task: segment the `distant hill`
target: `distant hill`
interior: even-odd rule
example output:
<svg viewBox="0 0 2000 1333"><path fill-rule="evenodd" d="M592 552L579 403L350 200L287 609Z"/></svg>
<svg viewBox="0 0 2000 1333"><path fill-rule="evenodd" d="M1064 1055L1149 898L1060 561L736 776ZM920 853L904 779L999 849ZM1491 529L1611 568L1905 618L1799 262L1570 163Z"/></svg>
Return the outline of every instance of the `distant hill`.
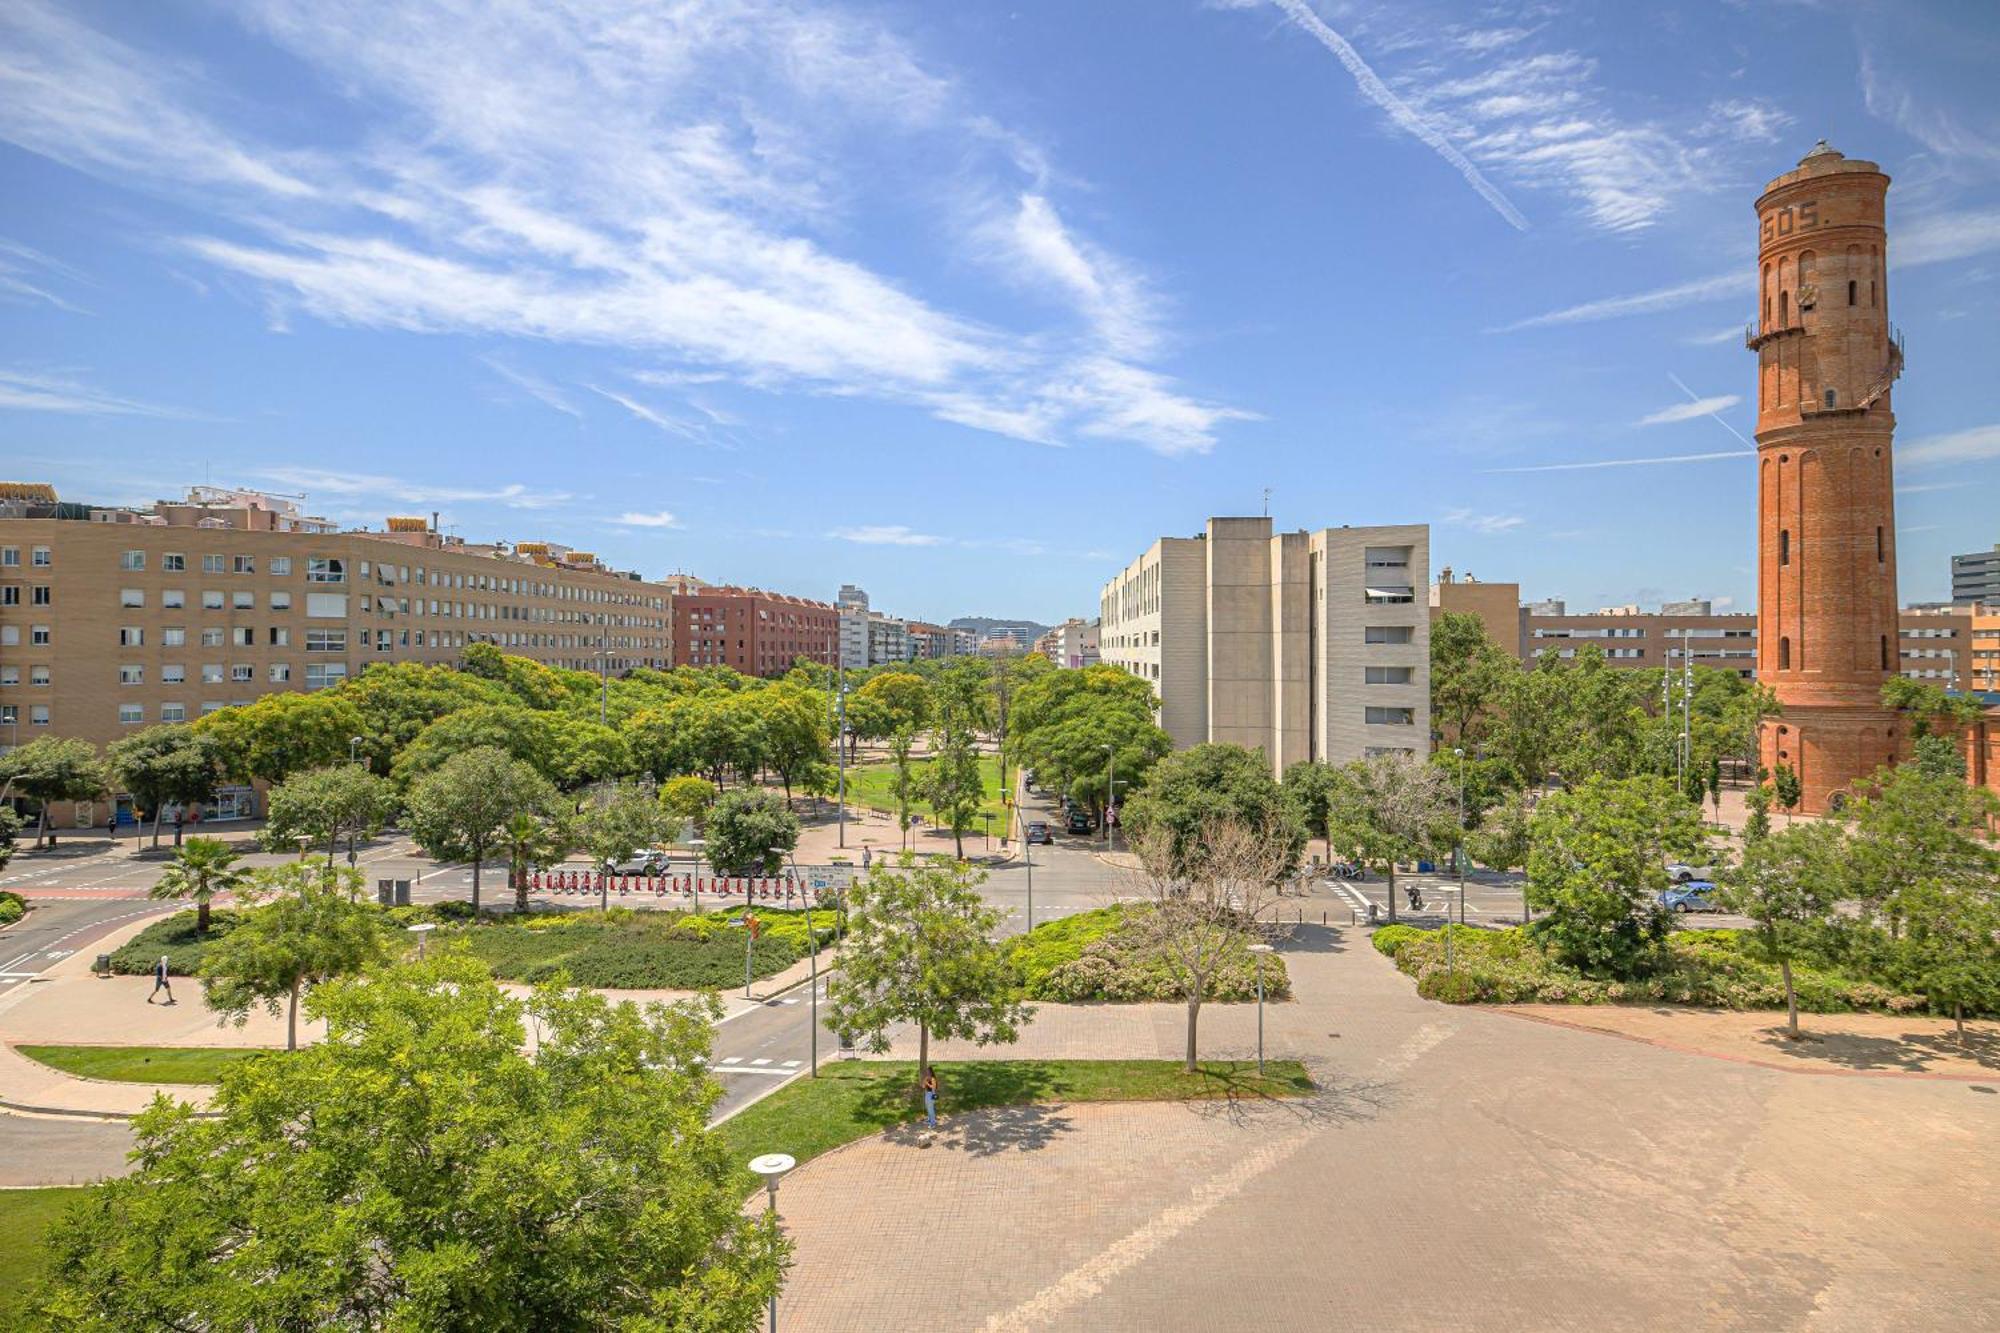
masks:
<svg viewBox="0 0 2000 1333"><path fill-rule="evenodd" d="M1027 641L1031 642L1047 631L1049 627L1033 621L1000 619L985 617L960 617L949 622L949 628L973 630L983 637L997 632L1008 631L1025 632Z"/></svg>

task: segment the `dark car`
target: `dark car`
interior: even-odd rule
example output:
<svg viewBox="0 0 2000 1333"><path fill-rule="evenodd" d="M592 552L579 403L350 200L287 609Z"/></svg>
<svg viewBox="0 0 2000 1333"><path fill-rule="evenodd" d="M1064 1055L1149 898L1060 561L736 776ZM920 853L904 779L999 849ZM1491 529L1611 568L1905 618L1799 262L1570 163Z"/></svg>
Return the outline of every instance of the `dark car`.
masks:
<svg viewBox="0 0 2000 1333"><path fill-rule="evenodd" d="M1066 825L1067 831L1072 834L1088 834L1094 830L1094 821L1087 811L1080 808L1076 808L1071 810L1067 818Z"/></svg>
<svg viewBox="0 0 2000 1333"><path fill-rule="evenodd" d="M1043 821L1036 821L1027 825L1025 839L1026 843L1033 844L1053 844L1053 833L1049 825Z"/></svg>

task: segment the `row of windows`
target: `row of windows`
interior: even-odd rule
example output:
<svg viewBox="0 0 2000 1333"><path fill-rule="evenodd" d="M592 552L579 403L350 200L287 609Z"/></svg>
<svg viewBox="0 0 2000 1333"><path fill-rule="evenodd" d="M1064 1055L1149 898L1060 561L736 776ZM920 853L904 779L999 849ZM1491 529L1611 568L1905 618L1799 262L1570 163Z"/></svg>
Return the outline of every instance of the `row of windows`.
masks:
<svg viewBox="0 0 2000 1333"><path fill-rule="evenodd" d="M22 585L10 584L0 587L0 606L18 606L22 604ZM52 590L50 585L32 585L31 590L30 604L37 606L45 606L52 605Z"/></svg>
<svg viewBox="0 0 2000 1333"><path fill-rule="evenodd" d="M17 546L0 546L0 568L17 568L21 566L21 548ZM31 550L31 567L40 568L52 567L52 549L47 546L33 546Z"/></svg>

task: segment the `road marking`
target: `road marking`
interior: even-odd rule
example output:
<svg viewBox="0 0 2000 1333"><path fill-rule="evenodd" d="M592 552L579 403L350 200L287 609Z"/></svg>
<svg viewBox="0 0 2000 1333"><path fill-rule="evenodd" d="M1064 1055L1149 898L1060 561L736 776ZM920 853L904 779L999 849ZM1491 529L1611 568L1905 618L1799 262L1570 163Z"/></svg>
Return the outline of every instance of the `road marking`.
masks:
<svg viewBox="0 0 2000 1333"><path fill-rule="evenodd" d="M1359 910L1365 913L1369 907L1369 902L1367 898L1345 881L1335 880L1329 880L1333 887L1350 901Z"/></svg>
<svg viewBox="0 0 2000 1333"><path fill-rule="evenodd" d="M757 1066L767 1066L773 1063L772 1059L767 1057L759 1057L751 1060L750 1063Z"/></svg>
<svg viewBox="0 0 2000 1333"><path fill-rule="evenodd" d="M804 1071L800 1069L786 1068L759 1068L747 1066L724 1064L713 1068L712 1072L719 1074L744 1074L786 1078L790 1078Z"/></svg>

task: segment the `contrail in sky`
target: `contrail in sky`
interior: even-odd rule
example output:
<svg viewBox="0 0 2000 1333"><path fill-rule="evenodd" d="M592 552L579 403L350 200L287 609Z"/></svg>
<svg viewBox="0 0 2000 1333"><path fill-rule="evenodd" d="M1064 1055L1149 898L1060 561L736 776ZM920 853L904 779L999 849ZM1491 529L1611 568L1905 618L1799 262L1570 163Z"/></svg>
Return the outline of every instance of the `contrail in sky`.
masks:
<svg viewBox="0 0 2000 1333"><path fill-rule="evenodd" d="M1714 420L1743 444L1754 451L1755 447L1750 440L1746 438L1716 412L1705 413ZM1692 402L1701 403L1701 398L1676 375L1670 372L1668 378L1686 394Z"/></svg>
<svg viewBox="0 0 2000 1333"><path fill-rule="evenodd" d="M1501 191L1438 130L1398 96L1377 75L1342 36L1326 24L1304 0L1273 0L1274 4L1295 23L1336 56L1354 78L1362 94L1385 111L1394 123L1439 153L1513 228L1526 231L1529 223Z"/></svg>

